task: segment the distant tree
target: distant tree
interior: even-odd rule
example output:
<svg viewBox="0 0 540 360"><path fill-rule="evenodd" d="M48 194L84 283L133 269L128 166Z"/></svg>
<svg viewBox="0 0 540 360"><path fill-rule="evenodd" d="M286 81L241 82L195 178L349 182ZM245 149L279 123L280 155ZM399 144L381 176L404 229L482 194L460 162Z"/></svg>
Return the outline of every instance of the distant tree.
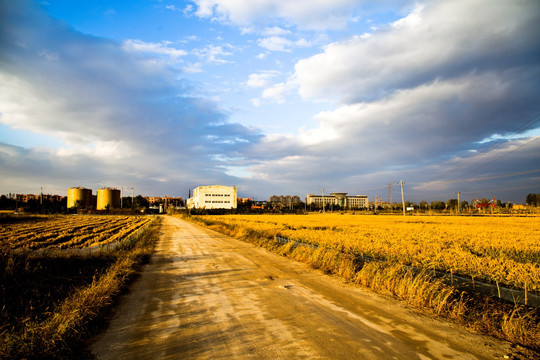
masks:
<svg viewBox="0 0 540 360"><path fill-rule="evenodd" d="M149 203L147 199L140 195L139 195L134 198L134 207L138 209L147 208L149 207Z"/></svg>
<svg viewBox="0 0 540 360"><path fill-rule="evenodd" d="M73 206L77 209L83 209L85 207L83 203L79 198L77 201L76 199L75 206Z"/></svg>
<svg viewBox="0 0 540 360"><path fill-rule="evenodd" d="M458 200L456 199L449 199L447 203L447 208L450 209L457 209L458 205Z"/></svg>
<svg viewBox="0 0 540 360"><path fill-rule="evenodd" d="M419 205L420 209L425 210L427 210L428 206L428 205L427 201L424 201L424 200L420 202Z"/></svg>
<svg viewBox="0 0 540 360"><path fill-rule="evenodd" d="M444 210L446 206L444 202L442 201L432 201L431 204L431 208L434 210Z"/></svg>
<svg viewBox="0 0 540 360"><path fill-rule="evenodd" d="M14 209L16 205L16 203L15 199L13 199L9 198L4 195L3 194L0 198L0 209Z"/></svg>
<svg viewBox="0 0 540 360"><path fill-rule="evenodd" d="M305 206L306 206L304 202L300 201L300 202L294 204L293 207L294 209L299 210L304 210Z"/></svg>
<svg viewBox="0 0 540 360"><path fill-rule="evenodd" d="M526 204L529 205L533 206L537 206L537 203L539 199L538 194L529 193L526 198Z"/></svg>

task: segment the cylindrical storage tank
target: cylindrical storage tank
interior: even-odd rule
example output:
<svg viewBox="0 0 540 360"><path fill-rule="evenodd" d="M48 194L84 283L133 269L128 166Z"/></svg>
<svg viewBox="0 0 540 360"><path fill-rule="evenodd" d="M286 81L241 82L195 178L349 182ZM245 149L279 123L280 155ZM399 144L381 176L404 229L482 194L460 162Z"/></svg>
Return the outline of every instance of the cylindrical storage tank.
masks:
<svg viewBox="0 0 540 360"><path fill-rule="evenodd" d="M92 190L82 187L76 187L68 189L67 200L67 208L73 208L79 206L86 208L91 207L92 203Z"/></svg>
<svg viewBox="0 0 540 360"><path fill-rule="evenodd" d="M104 210L118 208L120 207L120 190L112 188L103 188L97 190L97 203L96 210Z"/></svg>

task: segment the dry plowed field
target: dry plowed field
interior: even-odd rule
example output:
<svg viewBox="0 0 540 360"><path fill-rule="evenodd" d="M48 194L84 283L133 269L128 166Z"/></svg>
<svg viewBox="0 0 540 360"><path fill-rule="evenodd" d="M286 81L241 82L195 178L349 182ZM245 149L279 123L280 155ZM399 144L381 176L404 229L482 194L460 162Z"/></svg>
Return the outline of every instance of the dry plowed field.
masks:
<svg viewBox="0 0 540 360"><path fill-rule="evenodd" d="M86 216L73 215L69 216L39 217L18 222L2 224L0 228L0 244L15 249L42 249L57 248L61 249L74 248L82 248L90 246L106 244L119 241L142 227L152 219L150 217L134 216Z"/></svg>

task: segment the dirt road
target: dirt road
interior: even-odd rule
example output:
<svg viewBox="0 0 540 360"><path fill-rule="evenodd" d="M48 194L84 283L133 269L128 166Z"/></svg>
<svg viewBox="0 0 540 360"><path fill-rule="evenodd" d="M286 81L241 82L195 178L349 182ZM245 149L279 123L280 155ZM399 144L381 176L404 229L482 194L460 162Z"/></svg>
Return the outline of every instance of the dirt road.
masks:
<svg viewBox="0 0 540 360"><path fill-rule="evenodd" d="M270 253L264 250L173 217L164 217L162 236L152 260L132 289L122 300L107 330L95 339L91 346L92 353L99 359L348 359L499 359L510 352L508 344L462 331L449 324L416 314L397 302L355 287L344 285L339 281L291 260Z"/></svg>

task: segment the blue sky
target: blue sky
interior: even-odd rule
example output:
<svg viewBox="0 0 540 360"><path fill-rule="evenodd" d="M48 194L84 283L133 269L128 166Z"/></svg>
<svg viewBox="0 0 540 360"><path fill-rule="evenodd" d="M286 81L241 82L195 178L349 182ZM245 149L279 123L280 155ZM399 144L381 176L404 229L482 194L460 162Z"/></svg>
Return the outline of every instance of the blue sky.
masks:
<svg viewBox="0 0 540 360"><path fill-rule="evenodd" d="M133 187L142 195L187 196L188 189L209 184L237 185L241 196L265 199L274 194L298 194L339 191L388 199L388 182L394 183L394 201L400 195L396 183L403 178L407 200L447 200L460 191L464 200L495 196L504 201L523 202L527 193L540 193L540 44L539 33L540 5L535 0L499 1L475 0L442 1L292 0L287 2L266 0L120 1L15 1L0 0L0 193L37 193L42 185L46 192L62 194L74 185L96 189L103 186Z"/></svg>

